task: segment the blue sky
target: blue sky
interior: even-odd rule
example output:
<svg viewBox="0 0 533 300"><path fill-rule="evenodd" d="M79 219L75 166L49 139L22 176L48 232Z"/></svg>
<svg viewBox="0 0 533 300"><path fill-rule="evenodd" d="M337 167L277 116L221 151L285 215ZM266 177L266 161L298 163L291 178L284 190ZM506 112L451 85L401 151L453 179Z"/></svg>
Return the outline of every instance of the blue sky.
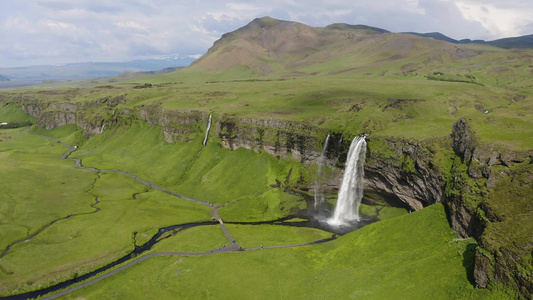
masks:
<svg viewBox="0 0 533 300"><path fill-rule="evenodd" d="M24 1L0 0L0 67L10 67L43 64L53 64L94 61L124 61L173 55L184 57L204 54L214 41L223 34L245 25L256 17L269 16L280 19L300 22L312 26L326 26L333 23L362 24L379 27L394 32L414 31L419 32L433 32L437 31L456 39L466 38L492 40L505 37L533 34L533 0L355 0L301 1L291 0L247 1L187 0L32 0Z"/></svg>

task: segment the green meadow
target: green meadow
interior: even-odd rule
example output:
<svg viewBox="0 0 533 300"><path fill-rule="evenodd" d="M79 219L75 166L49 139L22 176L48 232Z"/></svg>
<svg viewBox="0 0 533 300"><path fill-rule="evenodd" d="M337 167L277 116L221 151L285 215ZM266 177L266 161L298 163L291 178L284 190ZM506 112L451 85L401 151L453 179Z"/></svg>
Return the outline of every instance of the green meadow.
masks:
<svg viewBox="0 0 533 300"><path fill-rule="evenodd" d="M311 246L225 253L195 257L174 256L154 257L88 287L64 296L66 300L81 297L89 299L145 298L147 294L156 298L217 298L224 299L247 298L263 299L278 295L283 298L328 298L385 299L398 297L420 299L428 297L439 299L500 299L506 290L475 290L472 285L472 262L476 241L459 239L447 223L443 205L437 204L417 212L375 223L330 242ZM21 169L16 178L43 192L32 202L27 198L14 197L12 206L2 206L2 238L7 231L13 234L3 245L22 239L54 220L69 215L74 216L56 222L29 241L15 245L0 261L3 271L0 275L4 295L32 290L74 277L109 263L147 241L159 227L210 220L210 211L207 207L186 201L146 187L130 177L110 171L96 172L76 168L73 162L58 159L68 148L45 138L21 133L22 129L2 130L2 160L14 166L10 171L17 175L15 165L30 165L40 177L27 176L28 170ZM70 156L83 158L84 165L104 169L119 168L177 192L226 205L220 211L224 220L245 221L271 220L290 214L291 207L306 207L299 198L267 185L284 176L288 168L298 166L295 162L275 160L269 156L248 150L228 151L214 146L200 147L201 143L166 143L158 127L150 127L139 123L112 133L96 136L85 142ZM227 225L228 230L244 249L302 243L328 238L332 235L321 230L276 225ZM191 228L165 236L149 253L168 251L199 252L207 251L229 244L218 225ZM69 126L52 130L34 129L30 131L68 141L79 141L76 127ZM241 181L240 174L222 173L233 168L258 173L244 185L223 186L228 183ZM31 218L14 218L20 206L25 211L36 205L44 206ZM14 179L9 186L15 196L28 186L14 185ZM144 140L144 146L128 147L127 141ZM64 198L64 203L53 205L45 201L55 201L59 192ZM180 166L180 155L188 157L189 165ZM216 176L226 176L217 187ZM15 234L17 226L28 229ZM120 159L126 156L137 158L129 161ZM65 204L73 205L72 198L80 202L74 207ZM229 191L220 194L216 188ZM212 159L203 161L204 156Z"/></svg>
<svg viewBox="0 0 533 300"><path fill-rule="evenodd" d="M0 248L3 252L8 245L12 245L6 255L0 258L0 276L1 288L0 293L4 295L42 288L54 283L64 281L105 265L132 251L135 244L144 244L158 228L172 225L210 220L211 213L209 209L146 187L130 177L112 172L96 172L75 167L74 162L59 159L68 147L42 137L31 136L21 129L0 130L1 141L0 146L2 200L0 207ZM63 128L49 132L59 138L63 134L67 142L77 132ZM45 133L39 129L37 133ZM138 236L135 241L134 232Z"/></svg>
<svg viewBox="0 0 533 300"><path fill-rule="evenodd" d="M100 169L109 169L118 168L157 184L162 187L189 197L217 204L224 204L234 201L242 202L244 198L261 195L266 198L270 195L277 196L272 192L267 192L271 185L276 185L276 179L284 180L291 167L296 174L299 168L307 168L299 163L281 162L266 153L258 154L251 150L239 149L232 151L221 149L215 142L209 143L206 147L202 146L202 139L197 139L191 142L180 142L170 143L166 142L159 126L150 126L142 122L137 122L128 127L121 127L96 136L88 141L70 157L81 158L86 166L96 167Z"/></svg>
<svg viewBox="0 0 533 300"><path fill-rule="evenodd" d="M214 110L215 116L233 118L274 119L296 121L319 128L325 136L328 131L366 132L385 137L390 136L419 140L451 134L451 125L461 118L468 118L482 142L492 143L496 142L517 150L529 150L533 145L531 123L530 99L533 95L527 80L530 75L528 51L514 52L510 50L497 51L492 49L488 53L459 61L426 66L417 73L400 73L402 66L386 65L392 71L400 72L384 76L370 75L363 71L337 74L321 73L312 76L274 77L254 79L253 75L244 73L206 73L194 68L186 68L173 73L122 82L109 83L104 86L95 86L81 89L67 88L52 91L31 89L15 91L15 95L62 103L71 103L79 105L105 99L119 98L124 100L113 108L101 105L97 108L85 109L79 113L87 118L118 118L112 115L123 110L135 110L147 105L156 105L170 110L189 109L207 113ZM443 74L467 80L472 77L481 85L464 82L428 80L425 76L437 71L458 68L466 65L478 65L474 67L446 72ZM135 88L147 83L152 85L146 88ZM515 64L520 68L509 68ZM407 101L395 103L398 99Z"/></svg>
<svg viewBox="0 0 533 300"><path fill-rule="evenodd" d="M60 83L1 93L0 121L27 126L38 121L18 108L25 101L31 101L51 115L68 111L68 105L77 105L76 121L106 122L104 133L92 135L71 124L48 130L38 127L0 128L0 252L9 249L0 259L0 297L39 289L79 276L109 264L150 240L160 227L212 220L212 208L156 190L112 169L120 169L176 194L221 206L218 213L225 222L256 222L277 220L307 208L306 192L299 189L313 183L317 167L300 163L291 157L279 160L265 152L240 148L233 151L222 148L214 128L205 147L201 145L206 124L194 124L188 141L167 141L160 125L150 125L136 117L141 109L154 105L169 110L195 110L223 121L244 118L288 121L312 128L317 140L323 141L328 132L372 133L368 148L383 157L394 158L383 142L390 138L431 145L438 171L448 177L454 157L449 145L442 145L458 120L466 117L480 144L502 149L525 151L533 149L531 69L531 50L506 50L470 44L471 49L485 51L480 55L455 61L447 56L438 61L420 52L387 64L380 53L371 54L366 62L353 54L288 71L269 61L275 73L259 78L254 70L240 66L208 73L197 65L164 75L129 80L99 79L75 87ZM108 278L67 295L62 299L272 299L511 299L517 296L497 285L485 290L474 289L473 266L477 242L473 239L460 239L449 226L443 204L436 204L413 213L393 207L361 206L363 214L376 215L382 220L323 244L195 256L166 255L147 259ZM243 249L306 243L331 237L331 233L316 229L275 225L226 225L232 236ZM194 227L165 234L148 254L162 252L203 252L230 245L219 224ZM46 135L78 148L68 157L82 160L84 166L104 170L99 172L76 167L73 161L59 159L69 148L59 143L37 135ZM489 196L487 204L500 210L502 191ZM501 222L506 229L516 227L518 220ZM523 182L510 182L506 185L516 191ZM527 231L516 234L528 238ZM499 227L488 227L498 234ZM512 172L526 172L517 167Z"/></svg>
<svg viewBox="0 0 533 300"><path fill-rule="evenodd" d="M372 224L326 244L293 248L269 249L198 256L167 256L151 258L123 271L119 276L112 276L88 287L67 295L64 299L115 299L119 298L142 299L147 296L160 299L184 298L189 299L207 298L228 299L269 299L273 297L285 299L455 299L500 299L512 296L503 290L475 290L471 284L473 251L476 245L474 239L458 239L455 233L449 228L443 206L438 204L415 213ZM310 234L282 228L275 230L253 226L240 226L235 233L252 246L256 246L261 242L266 246L272 244L282 236L297 241ZM202 228L189 229L179 233L200 245L206 245L205 250L211 249L204 243L207 235L199 233L206 231ZM211 234L213 240L217 234L215 229ZM163 242L160 249L165 249Z"/></svg>

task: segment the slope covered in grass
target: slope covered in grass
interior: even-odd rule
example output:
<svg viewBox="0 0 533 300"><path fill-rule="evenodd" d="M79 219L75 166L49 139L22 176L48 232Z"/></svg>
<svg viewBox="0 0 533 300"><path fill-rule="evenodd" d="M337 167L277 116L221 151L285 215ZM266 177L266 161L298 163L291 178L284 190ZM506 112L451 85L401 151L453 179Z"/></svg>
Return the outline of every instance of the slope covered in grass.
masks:
<svg viewBox="0 0 533 300"><path fill-rule="evenodd" d="M277 183L275 179L284 180L292 167L294 174L298 174L298 168L304 168L301 164L290 162L281 162L266 153L258 154L251 150L240 149L233 151L222 149L214 142L210 142L204 147L200 138L191 142L181 142L169 143L165 141L159 126L151 127L144 123L138 122L129 127L123 127L95 136L82 145L79 150L73 153L73 157L82 158L84 165L107 169L118 168L186 196L218 204L222 204L239 199L246 196L258 196Z"/></svg>
<svg viewBox="0 0 533 300"><path fill-rule="evenodd" d="M447 223L443 206L438 204L418 212L373 224L328 243L319 245L282 249L268 249L192 257L178 257L172 256L151 258L126 270L119 276L113 276L88 287L67 295L65 299L87 298L110 299L122 298L142 299L148 291L151 297L162 299L186 298L249 299L270 299L274 298L299 299L498 299L508 296L500 291L492 293L486 290L475 290L469 280L472 273L473 251L476 245L475 241L458 239ZM258 235L249 242L258 243L262 236L257 230Z"/></svg>
<svg viewBox="0 0 533 300"><path fill-rule="evenodd" d="M32 122L36 120L36 118L31 116L27 114L21 109L13 105L0 105L0 123L4 123L5 122L9 123L14 122L23 122L27 121Z"/></svg>

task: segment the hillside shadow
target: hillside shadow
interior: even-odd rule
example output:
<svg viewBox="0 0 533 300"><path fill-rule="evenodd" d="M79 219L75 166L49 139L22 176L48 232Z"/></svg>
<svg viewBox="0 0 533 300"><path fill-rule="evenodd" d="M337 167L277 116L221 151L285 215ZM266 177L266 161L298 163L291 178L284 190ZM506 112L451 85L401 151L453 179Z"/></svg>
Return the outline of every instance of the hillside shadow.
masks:
<svg viewBox="0 0 533 300"><path fill-rule="evenodd" d="M477 246L478 246L476 242L470 242L466 247L464 252L463 253L463 265L466 271L468 281L474 286L475 286L474 268L475 256Z"/></svg>

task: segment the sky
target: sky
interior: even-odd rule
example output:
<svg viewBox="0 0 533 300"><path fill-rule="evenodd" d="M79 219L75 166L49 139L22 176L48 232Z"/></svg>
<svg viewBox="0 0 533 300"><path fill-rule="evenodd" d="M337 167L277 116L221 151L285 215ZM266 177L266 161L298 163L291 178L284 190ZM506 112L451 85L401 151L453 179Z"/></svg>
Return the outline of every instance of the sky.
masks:
<svg viewBox="0 0 533 300"><path fill-rule="evenodd" d="M299 1L293 0L246 1L190 0L32 0L22 1L0 0L0 67L9 67L80 62L119 62L140 59L176 56L183 58L192 57L196 58L207 52L210 46L225 33L238 29L258 17L269 16L279 19L299 22L312 26L322 27L334 23L361 24L378 27L394 32L440 32L455 39L477 39L492 40L501 38L533 34L533 1L529 0L331 0L324 1L314 0Z"/></svg>

